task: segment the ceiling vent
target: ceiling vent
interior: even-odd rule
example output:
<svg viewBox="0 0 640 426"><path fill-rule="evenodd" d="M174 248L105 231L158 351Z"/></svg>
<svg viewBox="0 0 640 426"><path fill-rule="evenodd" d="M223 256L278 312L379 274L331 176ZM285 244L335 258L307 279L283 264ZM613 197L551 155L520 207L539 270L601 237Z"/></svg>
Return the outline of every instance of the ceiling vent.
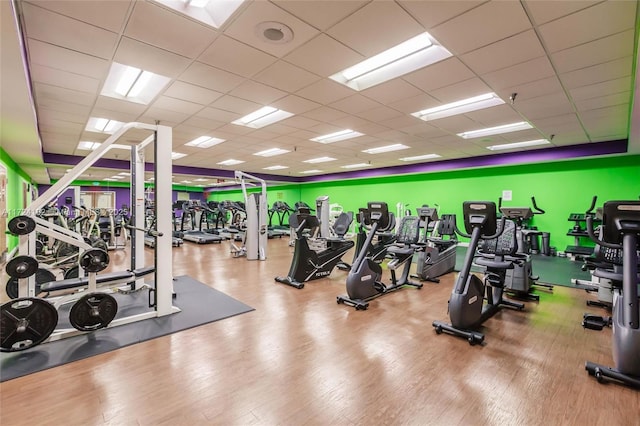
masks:
<svg viewBox="0 0 640 426"><path fill-rule="evenodd" d="M277 44L284 44L293 40L293 31L285 24L273 21L267 21L261 23L256 26L256 34L259 39L268 43Z"/></svg>

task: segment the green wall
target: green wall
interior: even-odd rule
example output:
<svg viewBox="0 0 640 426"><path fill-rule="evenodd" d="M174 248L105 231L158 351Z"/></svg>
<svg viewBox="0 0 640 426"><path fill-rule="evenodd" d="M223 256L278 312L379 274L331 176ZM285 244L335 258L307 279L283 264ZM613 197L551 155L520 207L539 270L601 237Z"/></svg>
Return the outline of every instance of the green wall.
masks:
<svg viewBox="0 0 640 426"><path fill-rule="evenodd" d="M313 205L317 196L330 195L330 203L340 203L346 211L355 211L370 201L386 201L391 211L395 212L397 203L407 204L415 213L415 208L424 204L440 205L440 213L454 213L460 217L462 202L466 200L491 200L497 202L504 189L512 191L512 201L503 202L504 206L531 206L531 196L535 196L538 206L547 212L543 215L536 216L531 223L541 230L551 233L551 245L562 251L569 245L573 245L574 239L565 234L574 224L568 221L569 214L583 212L588 208L593 196L598 196L598 207L606 200L619 199L637 199L640 195L640 155L580 159L545 163L504 166L374 178L310 183L267 188L269 204L276 200L283 200L293 206L296 201L302 200ZM241 190L213 191L209 196L209 200L242 200ZM585 238L582 243L589 243Z"/></svg>
<svg viewBox="0 0 640 426"><path fill-rule="evenodd" d="M531 196L535 196L537 203L547 213L535 217L532 223L541 230L551 232L551 245L562 251L569 245L573 244L573 238L565 235L574 224L567 220L571 212L583 212L588 208L593 196L597 194L599 207L605 200L620 199L637 199L640 194L640 156L623 156L606 158L573 160L550 163L494 167L357 180L303 184L301 198L314 200L318 195L329 195L332 202L340 203L346 210L356 210L368 201L386 201L395 213L397 203L409 204L409 210L423 204L440 205L440 213L453 213L460 216L462 202L466 200L492 200L497 203L504 190L512 190L513 201L503 202L504 206L531 206Z"/></svg>
<svg viewBox="0 0 640 426"><path fill-rule="evenodd" d="M8 211L0 213L6 214L7 219L13 218L24 206L23 184L30 184L31 179L13 160L5 151L0 148L0 162L7 170L6 206ZM8 251L18 245L18 238L11 235L6 235ZM5 236L0 236L0 238L5 238Z"/></svg>

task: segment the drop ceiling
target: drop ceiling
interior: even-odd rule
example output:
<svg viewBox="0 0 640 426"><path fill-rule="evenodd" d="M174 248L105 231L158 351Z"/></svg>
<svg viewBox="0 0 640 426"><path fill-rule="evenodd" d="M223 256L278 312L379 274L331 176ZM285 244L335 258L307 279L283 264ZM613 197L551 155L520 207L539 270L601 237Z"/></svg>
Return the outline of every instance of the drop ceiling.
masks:
<svg viewBox="0 0 640 426"><path fill-rule="evenodd" d="M173 151L188 154L173 164L208 169L207 178L223 177L233 170L300 178L308 169L319 169L323 175L346 171L342 166L365 162L373 169L407 164L398 158L434 153L442 156L435 161L489 155L486 146L544 138L554 147L628 139L636 78L634 74L637 2L624 1L246 1L219 29L207 26L153 1L87 1L25 0L17 2L25 43L43 154L87 155L76 147L79 141L104 141L108 135L84 131L89 117L102 117L127 122L161 123L173 127ZM358 92L331 80L329 76L427 30L453 57ZM171 81L147 106L99 95L113 61L169 77ZM506 104L425 123L410 113L488 92L495 92ZM230 123L266 105L294 113L292 117L256 130ZM455 134L516 121L529 121L533 129L466 141ZM274 44L260 38L255 28L264 21L282 22L293 30L293 39L287 43ZM349 128L364 136L325 145L308 139ZM226 140L205 150L184 145L191 140L204 135ZM399 143L409 146L406 150L372 155L362 150ZM265 159L252 154L274 147L290 152ZM325 155L337 160L316 165L303 161ZM59 177L61 167L45 163L51 178ZM216 164L227 159L243 160L241 165L224 167ZM12 140L2 140L9 153L19 150ZM264 168L280 164L287 168L270 172ZM198 175L183 175L182 180L194 180Z"/></svg>

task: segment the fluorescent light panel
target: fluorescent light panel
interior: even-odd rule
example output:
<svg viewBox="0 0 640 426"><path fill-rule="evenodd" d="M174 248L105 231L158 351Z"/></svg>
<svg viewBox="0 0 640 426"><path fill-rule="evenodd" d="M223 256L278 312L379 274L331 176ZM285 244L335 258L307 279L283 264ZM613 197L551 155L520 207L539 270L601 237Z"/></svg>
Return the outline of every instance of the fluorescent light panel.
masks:
<svg viewBox="0 0 640 426"><path fill-rule="evenodd" d="M265 170L279 170L286 169L289 167L280 165L273 165L275 166L271 166L263 168Z"/></svg>
<svg viewBox="0 0 640 426"><path fill-rule="evenodd" d="M223 139L207 136L201 136L185 144L187 146L202 148L208 148L226 141Z"/></svg>
<svg viewBox="0 0 640 426"><path fill-rule="evenodd" d="M85 128L86 131L111 134L113 133L124 125L124 123L115 120L111 120L106 118L90 117L87 124Z"/></svg>
<svg viewBox="0 0 640 426"><path fill-rule="evenodd" d="M187 154L176 152L171 152L171 158L172 160L176 160L184 157L188 155Z"/></svg>
<svg viewBox="0 0 640 426"><path fill-rule="evenodd" d="M242 4L244 0L226 0L222 1L206 0L193 0L189 1L181 0L154 0L157 2L172 9L177 12L190 17L205 24L217 29L223 25Z"/></svg>
<svg viewBox="0 0 640 426"><path fill-rule="evenodd" d="M449 51L437 43L435 39L425 32L416 36L342 71L331 76L330 78L355 90L362 90L403 75L452 56Z"/></svg>
<svg viewBox="0 0 640 426"><path fill-rule="evenodd" d="M265 150L252 154L258 156L269 157L291 152L288 150L277 148L273 148L271 149Z"/></svg>
<svg viewBox="0 0 640 426"><path fill-rule="evenodd" d="M308 163L314 164L317 163L327 162L337 160L335 159L336 158L324 156L326 157L319 157L303 161L303 162Z"/></svg>
<svg viewBox="0 0 640 426"><path fill-rule="evenodd" d="M229 166L243 163L245 162L241 160L229 159L216 163L219 165Z"/></svg>
<svg viewBox="0 0 640 426"><path fill-rule="evenodd" d="M529 129L534 128L529 123L522 121L524 122L519 122L482 129L460 133L456 134L465 139L475 138L506 133Z"/></svg>
<svg viewBox="0 0 640 426"><path fill-rule="evenodd" d="M77 149L82 150L94 150L98 148L101 144L100 142L80 141L77 147ZM109 146L109 150L113 149L117 149L130 150L131 148L130 146L121 144L112 144Z"/></svg>
<svg viewBox="0 0 640 426"><path fill-rule="evenodd" d="M377 154L389 152L406 149L410 148L410 147L403 144L392 144L394 145L389 145L365 150L361 151L364 153L373 154Z"/></svg>
<svg viewBox="0 0 640 426"><path fill-rule="evenodd" d="M423 155L406 157L400 158L401 161L415 161L426 160L430 159L441 158L441 156L437 154L427 154Z"/></svg>
<svg viewBox="0 0 640 426"><path fill-rule="evenodd" d="M314 169L310 170L308 170L300 172L302 174L309 174L318 173L322 172L322 170Z"/></svg>
<svg viewBox="0 0 640 426"><path fill-rule="evenodd" d="M198 178L193 180L196 182L205 182L209 179L200 178Z"/></svg>
<svg viewBox="0 0 640 426"><path fill-rule="evenodd" d="M295 114L269 106L265 106L239 119L232 122L232 124L240 125L255 128L261 128L292 116Z"/></svg>
<svg viewBox="0 0 640 426"><path fill-rule="evenodd" d="M357 163L356 164L344 165L340 167L342 168L349 169L358 168L369 167L372 165L368 163Z"/></svg>
<svg viewBox="0 0 640 426"><path fill-rule="evenodd" d="M346 129L340 131L328 134L314 138L310 139L312 141L321 143L326 144L358 137L364 134L350 129Z"/></svg>
<svg viewBox="0 0 640 426"><path fill-rule="evenodd" d="M536 140L525 141L512 143L503 144L488 146L486 148L493 151L500 150L504 150L508 149L517 148L527 147L541 145L549 144L550 142L545 139L540 139Z"/></svg>
<svg viewBox="0 0 640 426"><path fill-rule="evenodd" d="M169 82L170 78L131 66L113 62L101 92L101 95L147 105L152 101L157 95Z"/></svg>
<svg viewBox="0 0 640 426"><path fill-rule="evenodd" d="M504 101L492 92L462 100L423 110L418 112L412 113L412 115L425 121L433 120L461 114L498 105L504 104Z"/></svg>

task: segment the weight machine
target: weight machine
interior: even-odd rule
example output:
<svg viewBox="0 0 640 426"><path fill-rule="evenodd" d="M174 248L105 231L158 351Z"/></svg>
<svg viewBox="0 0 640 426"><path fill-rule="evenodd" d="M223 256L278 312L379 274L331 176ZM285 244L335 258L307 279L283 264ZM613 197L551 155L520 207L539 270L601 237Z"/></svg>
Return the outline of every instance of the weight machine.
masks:
<svg viewBox="0 0 640 426"><path fill-rule="evenodd" d="M152 318L166 316L181 311L172 304L173 292L172 262L158 260L171 259L171 166L172 128L165 126L140 123L127 123L118 130L36 200L20 216L12 217L10 231L19 236L17 255L7 265L7 272L18 279L18 298L11 300L0 306L1 333L0 338L0 350L6 352L23 351L44 342L54 341L103 328L113 327ZM106 251L90 247L80 234L40 218L36 215L52 199L59 196L67 187L105 154L119 138L132 129L148 130L154 133L140 143L131 147L131 203L134 208L134 215L131 221L131 270L97 275L109 264L109 257ZM36 232L75 246L84 251L79 258L80 271L86 272L88 276L45 283L40 286L40 290L46 292L74 290L74 294L57 299L37 297L35 275L38 265L36 258ZM153 142L155 156L154 167L155 183L158 196L155 203L158 230L152 231L158 239L152 267L144 267L144 256L145 212L144 198L145 148ZM121 284L128 284L122 292L127 293L149 289L149 306L155 309L143 313L116 318L117 304L113 297L99 285L107 287L112 291L118 291ZM58 315L58 306L73 302L69 317L75 329L57 329ZM154 287L144 284L144 277L154 273Z"/></svg>
<svg viewBox="0 0 640 426"><path fill-rule="evenodd" d="M240 181L241 186L245 201L246 219L246 228L242 247L237 247L232 241L232 254L237 257L244 255L250 260L266 260L267 254L268 224L268 211L266 181L257 177L241 171L235 171L234 175L236 180ZM249 194L247 191L247 179L259 182L262 190L258 193L253 193Z"/></svg>

